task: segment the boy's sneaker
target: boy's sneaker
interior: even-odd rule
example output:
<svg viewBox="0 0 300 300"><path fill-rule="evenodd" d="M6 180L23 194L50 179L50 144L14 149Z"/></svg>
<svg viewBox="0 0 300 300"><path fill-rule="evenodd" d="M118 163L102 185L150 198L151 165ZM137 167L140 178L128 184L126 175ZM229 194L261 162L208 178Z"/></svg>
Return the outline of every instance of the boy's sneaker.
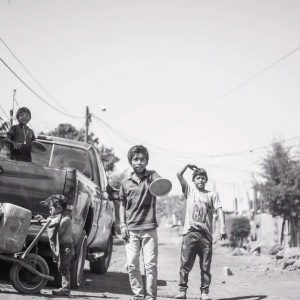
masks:
<svg viewBox="0 0 300 300"><path fill-rule="evenodd" d="M62 288L61 288L57 290L53 290L52 293L52 295L57 296L70 296L70 290Z"/></svg>
<svg viewBox="0 0 300 300"><path fill-rule="evenodd" d="M201 300L210 300L211 299L208 294L202 293L201 296Z"/></svg>
<svg viewBox="0 0 300 300"><path fill-rule="evenodd" d="M175 297L175 299L186 299L186 291L180 291Z"/></svg>

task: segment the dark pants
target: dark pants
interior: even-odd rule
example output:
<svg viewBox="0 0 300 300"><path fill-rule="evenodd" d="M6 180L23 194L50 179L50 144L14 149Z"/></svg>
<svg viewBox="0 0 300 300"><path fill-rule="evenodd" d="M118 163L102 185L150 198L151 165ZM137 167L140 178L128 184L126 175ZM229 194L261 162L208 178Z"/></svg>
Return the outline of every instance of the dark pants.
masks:
<svg viewBox="0 0 300 300"><path fill-rule="evenodd" d="M31 155L11 155L10 158L12 160L27 162L32 162L32 158Z"/></svg>
<svg viewBox="0 0 300 300"><path fill-rule="evenodd" d="M62 288L68 290L70 290L70 266L71 260L74 254L74 247L72 243L70 243L66 244L60 245L60 252L58 262L57 264L58 270L62 277Z"/></svg>
<svg viewBox="0 0 300 300"><path fill-rule="evenodd" d="M185 291L188 287L188 278L189 272L192 270L195 260L197 254L199 257L199 261L201 273L201 293L208 293L211 280L211 275L210 271L212 256L212 243L207 237L206 233L201 231L192 231L184 235L182 244L181 253L180 279L179 287L181 291Z"/></svg>

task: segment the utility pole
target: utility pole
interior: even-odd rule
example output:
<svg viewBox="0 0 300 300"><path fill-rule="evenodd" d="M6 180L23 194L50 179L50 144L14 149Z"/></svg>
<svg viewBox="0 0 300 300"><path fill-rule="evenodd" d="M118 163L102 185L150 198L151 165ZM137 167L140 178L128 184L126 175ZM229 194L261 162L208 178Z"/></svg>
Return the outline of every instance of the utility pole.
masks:
<svg viewBox="0 0 300 300"><path fill-rule="evenodd" d="M14 125L13 124L14 107L15 100L16 90L15 88L13 91L13 96L12 109L10 111L10 126Z"/></svg>
<svg viewBox="0 0 300 300"><path fill-rule="evenodd" d="M89 107L87 105L86 108L86 114L85 119L86 117L85 128L85 141L87 144L88 140L88 137L89 125L91 121L91 115L89 111Z"/></svg>
<svg viewBox="0 0 300 300"><path fill-rule="evenodd" d="M257 186L256 188L257 181L253 172L252 171L252 176L254 184L253 191L254 189L254 202L256 206L255 209L256 210L255 213L257 212L258 202L259 200L259 207L260 211L259 220L260 227L259 228L259 241L261 244L262 240L262 236L263 232L262 227L262 209L263 203L261 195L259 199L258 200L258 195Z"/></svg>

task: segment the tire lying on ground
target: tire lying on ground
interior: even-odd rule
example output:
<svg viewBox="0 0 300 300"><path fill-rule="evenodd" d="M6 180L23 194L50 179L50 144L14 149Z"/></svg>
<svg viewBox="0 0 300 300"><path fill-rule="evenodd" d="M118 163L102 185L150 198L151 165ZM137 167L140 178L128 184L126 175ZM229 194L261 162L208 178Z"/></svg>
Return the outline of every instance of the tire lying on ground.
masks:
<svg viewBox="0 0 300 300"><path fill-rule="evenodd" d="M112 234L110 234L106 247L105 254L104 256L97 260L96 261L90 262L90 271L93 273L102 274L106 273L109 266L112 254L113 246L113 238Z"/></svg>
<svg viewBox="0 0 300 300"><path fill-rule="evenodd" d="M36 294L40 292L44 288L47 283L47 280L42 278L39 276L33 273L21 265L17 263L12 265L10 272L10 279L13 286L16 290L22 294ZM49 270L47 262L40 256L30 253L26 257L23 261L29 264L38 271L43 274L49 275Z"/></svg>

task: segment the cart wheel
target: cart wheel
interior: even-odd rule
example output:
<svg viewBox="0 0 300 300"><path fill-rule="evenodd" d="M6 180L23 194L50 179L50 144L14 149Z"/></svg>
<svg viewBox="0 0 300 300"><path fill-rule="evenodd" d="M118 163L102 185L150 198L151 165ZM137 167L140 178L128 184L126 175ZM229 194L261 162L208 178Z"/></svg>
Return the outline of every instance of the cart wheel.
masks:
<svg viewBox="0 0 300 300"><path fill-rule="evenodd" d="M27 269L21 265L16 263L11 267L10 274L10 279L14 288L19 292L25 294L36 294L40 292L44 288L47 283L47 280L42 278L39 276L31 272ZM30 253L26 257L23 261L33 266L36 270L45 275L49 275L49 270L47 262L40 256Z"/></svg>

